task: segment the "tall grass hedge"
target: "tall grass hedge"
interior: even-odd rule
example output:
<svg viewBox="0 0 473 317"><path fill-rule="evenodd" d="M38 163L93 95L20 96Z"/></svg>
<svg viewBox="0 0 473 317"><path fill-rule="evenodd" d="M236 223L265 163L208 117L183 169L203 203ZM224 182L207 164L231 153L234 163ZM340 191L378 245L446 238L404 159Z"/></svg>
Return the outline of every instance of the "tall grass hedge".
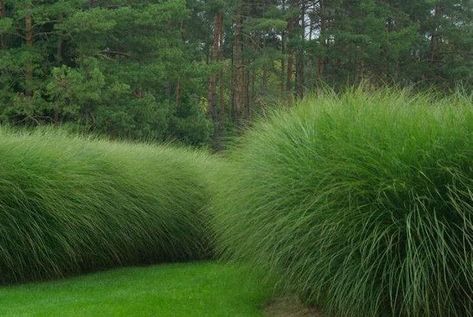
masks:
<svg viewBox="0 0 473 317"><path fill-rule="evenodd" d="M210 198L203 171L210 163L209 158L202 153L170 147L119 143L75 137L49 130L30 133L15 133L1 128L0 133L0 283L51 278L125 264L142 264L161 261L182 261L207 257L209 244L206 209Z"/></svg>
<svg viewBox="0 0 473 317"><path fill-rule="evenodd" d="M318 305L331 316L473 316L473 105L470 98L459 96L443 99L394 90L367 92L357 90L336 96L329 93L307 100L291 111L274 113L269 121L260 122L241 141L231 154L232 164L220 173L217 183L218 192L214 200L216 237L222 254L233 259L249 261L276 277L282 287L296 293L308 303Z"/></svg>

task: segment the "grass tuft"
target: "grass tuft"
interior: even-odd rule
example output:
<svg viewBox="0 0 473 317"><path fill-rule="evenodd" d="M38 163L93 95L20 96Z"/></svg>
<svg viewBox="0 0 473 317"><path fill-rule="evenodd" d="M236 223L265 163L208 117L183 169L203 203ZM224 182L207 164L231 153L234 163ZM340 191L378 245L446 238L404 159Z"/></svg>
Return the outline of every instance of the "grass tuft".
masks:
<svg viewBox="0 0 473 317"><path fill-rule="evenodd" d="M279 285L296 293L308 303L319 305L329 313L339 316L471 316L473 308L473 104L468 97L456 96L444 99L394 90L365 92L360 89L337 95L329 93L308 99L290 112L276 112L269 121L261 122L245 136L233 151L231 165L223 169L217 181L218 192L214 200L216 235L221 253L228 258L248 261L278 278Z"/></svg>
<svg viewBox="0 0 473 317"><path fill-rule="evenodd" d="M6 129L0 129L0 282L4 283L60 277L65 275L121 265L176 261L206 258L209 254L206 208L208 204L209 196L203 171L210 162L205 154L189 150L164 146L110 142L104 140L75 137L48 129L35 132L14 133Z"/></svg>

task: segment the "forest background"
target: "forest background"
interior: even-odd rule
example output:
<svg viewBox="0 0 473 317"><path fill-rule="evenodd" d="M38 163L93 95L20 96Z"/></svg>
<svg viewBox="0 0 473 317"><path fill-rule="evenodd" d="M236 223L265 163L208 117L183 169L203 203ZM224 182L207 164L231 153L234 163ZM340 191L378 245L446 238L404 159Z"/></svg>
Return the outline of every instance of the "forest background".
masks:
<svg viewBox="0 0 473 317"><path fill-rule="evenodd" d="M30 127L41 125L59 125L76 131L105 135L111 138L153 141L167 141L223 149L226 139L239 132L256 117L275 107L293 105L297 100L327 87L336 91L365 82L375 86L392 85L447 94L459 89L470 94L473 86L473 0L459 0L186 0L0 0L0 123L13 126Z"/></svg>

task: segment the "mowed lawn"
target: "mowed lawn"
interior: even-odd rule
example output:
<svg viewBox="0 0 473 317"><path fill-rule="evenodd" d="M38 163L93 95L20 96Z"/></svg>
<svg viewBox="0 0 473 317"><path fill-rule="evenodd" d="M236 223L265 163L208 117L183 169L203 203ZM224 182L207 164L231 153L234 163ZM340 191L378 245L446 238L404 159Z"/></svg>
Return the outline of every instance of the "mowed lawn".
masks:
<svg viewBox="0 0 473 317"><path fill-rule="evenodd" d="M247 317L262 316L262 309L270 294L268 290L256 279L241 278L247 275L235 266L205 262L196 263L159 265L146 267L123 268L55 281L0 287L0 316L160 316L243 316Z"/></svg>

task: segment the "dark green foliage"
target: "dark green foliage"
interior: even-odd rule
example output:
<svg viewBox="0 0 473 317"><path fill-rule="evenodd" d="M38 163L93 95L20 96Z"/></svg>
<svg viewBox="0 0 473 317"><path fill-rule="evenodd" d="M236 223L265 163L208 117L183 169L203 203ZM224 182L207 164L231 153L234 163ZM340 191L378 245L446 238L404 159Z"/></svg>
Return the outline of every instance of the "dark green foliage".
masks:
<svg viewBox="0 0 473 317"><path fill-rule="evenodd" d="M204 154L183 149L137 144L113 143L101 140L83 139L49 131L32 133L14 134L1 129L0 134L0 270L0 283L59 277L64 275L119 265L191 260L205 258L210 254L206 228L206 208L209 197L203 171L209 160Z"/></svg>
<svg viewBox="0 0 473 317"><path fill-rule="evenodd" d="M210 137L211 126L206 117L205 110L199 107L201 95L205 92L206 66L195 52L195 44L186 44L181 35L184 22L188 19L189 13L184 0L155 1L87 1L83 0L65 1L30 1L6 1L6 25L0 24L0 32L3 42L0 46L0 120L15 125L29 125L74 123L83 130L107 135L116 138L162 141L167 140L177 140L193 145L204 145ZM32 26L29 32L26 21L30 17ZM26 41L29 33L33 41Z"/></svg>
<svg viewBox="0 0 473 317"><path fill-rule="evenodd" d="M225 256L239 260L246 260L279 278L281 286L300 295L307 303L316 304L336 316L471 316L473 305L473 106L471 98L458 96L440 100L424 95L412 95L404 91L369 92L355 91L336 96L329 94L308 100L289 113L278 113L268 122L259 123L242 141L233 154L233 162L221 171L214 205L216 217L215 227L220 250Z"/></svg>
<svg viewBox="0 0 473 317"><path fill-rule="evenodd" d="M473 86L473 2L468 0L358 0L205 0L0 0L0 122L18 126L35 126L45 124L76 125L81 131L104 134L113 138L160 141L174 140L195 146L212 144L215 149L225 148L226 129L240 128L273 105L283 102L288 104L326 85L338 91L364 81L382 85L391 84L422 89L434 87L443 93L449 93L459 85L471 90Z"/></svg>

